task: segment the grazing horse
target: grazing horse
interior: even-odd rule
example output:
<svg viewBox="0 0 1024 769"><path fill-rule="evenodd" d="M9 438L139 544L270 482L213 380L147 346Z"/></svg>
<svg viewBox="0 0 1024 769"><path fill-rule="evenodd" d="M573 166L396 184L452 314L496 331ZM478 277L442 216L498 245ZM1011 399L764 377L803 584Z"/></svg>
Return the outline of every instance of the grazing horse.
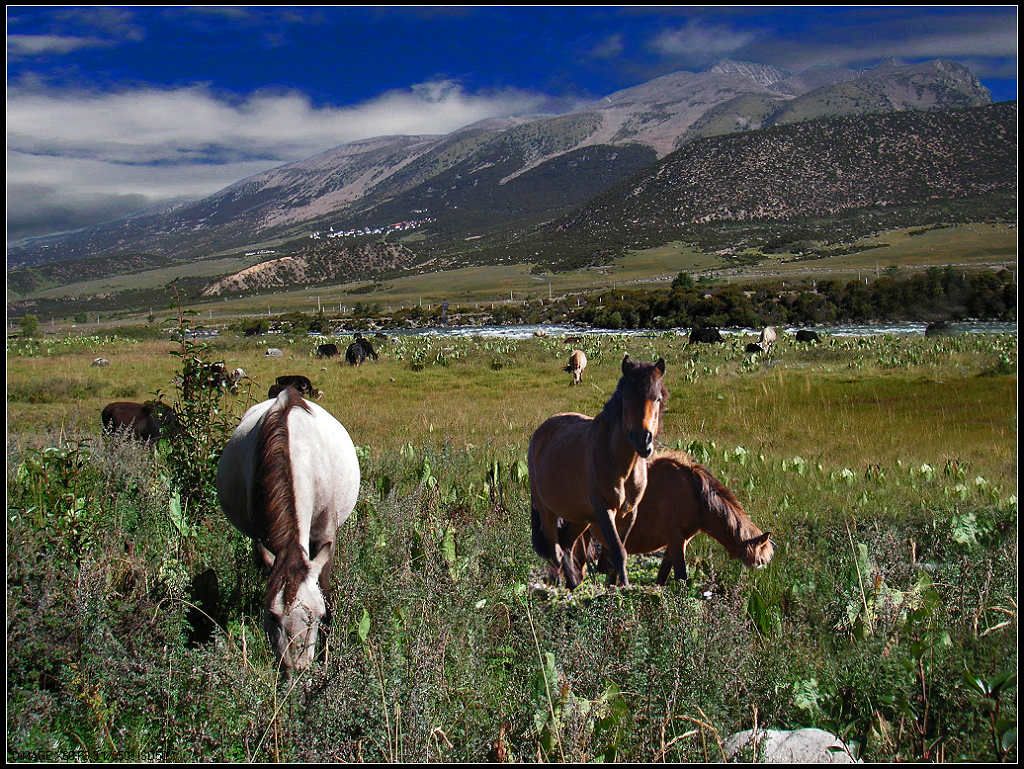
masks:
<svg viewBox="0 0 1024 769"><path fill-rule="evenodd" d="M365 357L368 357L378 361L378 356L369 340L363 337L360 332L356 332L354 336L357 344L362 348Z"/></svg>
<svg viewBox="0 0 1024 769"><path fill-rule="evenodd" d="M800 329L796 332L795 339L799 342L812 342L816 343L821 341L819 335L813 330Z"/></svg>
<svg viewBox="0 0 1024 769"><path fill-rule="evenodd" d="M706 327L702 328L696 328L692 329L689 339L689 343L723 343L725 340L721 335L718 328L714 327Z"/></svg>
<svg viewBox="0 0 1024 769"><path fill-rule="evenodd" d="M336 344L330 343L317 345L316 357L317 359L332 357L339 355L339 350Z"/></svg>
<svg viewBox="0 0 1024 769"><path fill-rule="evenodd" d="M349 365L358 366L365 360L366 356L365 350L358 340L349 344L345 354L346 361Z"/></svg>
<svg viewBox="0 0 1024 769"><path fill-rule="evenodd" d="M636 520L625 543L628 554L645 554L666 548L657 578L657 584L666 585L670 570L674 570L674 579L687 579L685 552L688 542L700 531L704 531L723 545L731 557L741 561L749 568L763 568L773 557L774 545L770 538L771 532L762 532L751 520L736 498L707 469L682 452L666 452L648 461L648 481L645 493L638 506ZM589 533L584 533L576 542L573 552L574 563L579 569L587 561L596 559ZM603 552L597 556L597 570L608 571L611 567Z"/></svg>
<svg viewBox="0 0 1024 769"><path fill-rule="evenodd" d="M272 399L276 397L289 386L294 387L298 390L300 395L307 396L311 396L315 395L315 390L310 380L306 377L302 375L283 375L277 377L274 385L271 385L268 391L268 399Z"/></svg>
<svg viewBox="0 0 1024 769"><path fill-rule="evenodd" d="M101 417L104 433L112 434L120 430L129 431L132 437L147 444L154 444L160 439L160 425L156 409L152 403L120 402L113 402L102 408Z"/></svg>
<svg viewBox="0 0 1024 769"><path fill-rule="evenodd" d="M567 372L572 373L573 377L572 385L578 385L582 383L582 374L587 365L587 357L583 351L577 349L571 353L568 365L563 369Z"/></svg>
<svg viewBox="0 0 1024 769"><path fill-rule="evenodd" d="M759 339L759 343L763 350L767 350L777 341L777 334L775 328L771 326L767 326L762 329Z"/></svg>
<svg viewBox="0 0 1024 769"><path fill-rule="evenodd" d="M633 362L627 354L622 361L622 374L615 391L599 415L593 418L577 413L556 414L540 425L531 438L528 451L528 467L530 484L532 540L535 551L553 564L556 580L560 569L570 590L579 584L580 576L571 557L572 546L579 534L590 525L609 552L614 571L608 581L629 585L625 568L626 553L615 524L620 522L627 533L647 484L647 457L652 456L668 392L663 383L665 359L653 363ZM559 519L567 524L563 531L558 530Z"/></svg>
<svg viewBox="0 0 1024 769"><path fill-rule="evenodd" d="M306 669L314 657L319 627L327 619L331 568L337 531L353 510L360 486L360 469L352 440L343 426L323 408L302 398L293 386L275 398L249 408L227 444L218 463L217 488L221 508L232 524L251 539L269 574L265 598L264 626L277 657L287 670Z"/></svg>

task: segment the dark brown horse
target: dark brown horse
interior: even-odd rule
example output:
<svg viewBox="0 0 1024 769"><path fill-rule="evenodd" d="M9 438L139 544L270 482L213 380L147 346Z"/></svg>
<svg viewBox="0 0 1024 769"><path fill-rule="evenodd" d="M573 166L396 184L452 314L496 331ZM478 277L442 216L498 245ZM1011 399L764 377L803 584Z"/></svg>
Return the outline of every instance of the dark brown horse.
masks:
<svg viewBox="0 0 1024 769"><path fill-rule="evenodd" d="M289 386L296 388L301 395L306 396L314 396L316 391L308 377L301 375L283 375L277 377L274 385L271 385L268 391L268 399L274 399Z"/></svg>
<svg viewBox="0 0 1024 769"><path fill-rule="evenodd" d="M628 585L625 567L626 553L616 527L617 522L627 533L647 484L647 457L652 455L668 393L663 382L665 359L652 363L633 362L627 354L622 361L622 375L615 391L598 416L593 418L576 413L554 414L535 431L529 444L528 461L531 495L532 542L536 553L552 563L557 577L560 569L570 590L580 583L580 575L570 555L574 541L589 526L609 554L614 571L608 581ZM566 524L560 532L559 522Z"/></svg>
<svg viewBox="0 0 1024 769"><path fill-rule="evenodd" d="M120 431L126 431L131 437L148 444L154 444L160 439L161 416L156 404L149 402L145 403L127 402L113 402L104 407L101 413L101 419L104 432L110 434Z"/></svg>
<svg viewBox="0 0 1024 769"><path fill-rule="evenodd" d="M628 554L645 554L666 548L656 582L664 586L672 569L676 579L687 579L685 552L688 542L700 531L704 531L723 545L731 557L742 561L747 567L760 568L772 560L774 549L769 532L762 532L751 520L733 494L727 489L703 466L683 452L668 452L648 461L648 482L645 494L639 504L635 522L625 542ZM589 533L584 533L575 543L573 554L574 563L579 569L587 561L597 560L597 570L607 571L612 567L608 558L595 552Z"/></svg>

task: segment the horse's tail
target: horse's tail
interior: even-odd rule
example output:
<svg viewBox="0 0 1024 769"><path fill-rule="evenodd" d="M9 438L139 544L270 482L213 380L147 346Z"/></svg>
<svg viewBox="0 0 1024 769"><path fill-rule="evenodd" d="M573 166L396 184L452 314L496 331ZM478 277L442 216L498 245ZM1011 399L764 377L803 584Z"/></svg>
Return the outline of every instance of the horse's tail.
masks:
<svg viewBox="0 0 1024 769"><path fill-rule="evenodd" d="M532 542L535 552L541 557L548 560L554 560L555 556L554 544L548 540L544 533L541 518L541 514L536 505L531 503L531 516Z"/></svg>

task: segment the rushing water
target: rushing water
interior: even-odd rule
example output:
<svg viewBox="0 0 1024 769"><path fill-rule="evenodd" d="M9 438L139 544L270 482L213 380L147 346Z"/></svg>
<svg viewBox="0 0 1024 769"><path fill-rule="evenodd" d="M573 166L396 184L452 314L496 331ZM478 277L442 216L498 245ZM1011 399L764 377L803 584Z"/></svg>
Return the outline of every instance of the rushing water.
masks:
<svg viewBox="0 0 1024 769"><path fill-rule="evenodd" d="M667 333L688 337L689 329L682 328L661 330L651 329L618 330L596 329L565 325L529 324L525 325L493 326L433 327L414 329L385 329L384 334L393 335L466 337L475 336L494 338L523 339L535 336L535 332L552 337L592 334L636 336L654 336ZM777 332L793 335L801 328L812 329L820 334L838 336L924 335L927 322L902 322L894 323L843 324L807 326L777 326ZM1017 328L1014 322L991 322L970 321L949 323L949 333L990 333L1017 334ZM761 329L741 328L721 328L722 334L758 335Z"/></svg>

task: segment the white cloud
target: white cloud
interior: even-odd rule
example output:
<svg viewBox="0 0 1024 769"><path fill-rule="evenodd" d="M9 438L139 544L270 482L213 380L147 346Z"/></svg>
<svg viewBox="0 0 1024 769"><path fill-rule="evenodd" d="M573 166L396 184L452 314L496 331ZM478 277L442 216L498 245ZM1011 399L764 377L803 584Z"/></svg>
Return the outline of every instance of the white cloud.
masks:
<svg viewBox="0 0 1024 769"><path fill-rule="evenodd" d="M691 63L703 63L726 56L747 45L755 39L755 34L748 31L739 31L723 25L713 25L691 20L681 27L662 31L649 43L649 47L661 56Z"/></svg>
<svg viewBox="0 0 1024 769"><path fill-rule="evenodd" d="M182 197L200 198L243 178L360 139L397 134L444 134L486 118L542 111L547 101L543 95L517 90L470 93L453 80L436 80L389 92L362 103L345 107L313 105L305 95L295 92L258 92L241 99L224 96L202 86L172 89L143 88L112 93L59 92L34 86L8 89L7 138L8 230L18 232L17 212L31 210L33 198L64 201L68 207L98 199L159 202Z"/></svg>
<svg viewBox="0 0 1024 769"><path fill-rule="evenodd" d="M966 30L956 33L926 33L907 38L889 39L879 35L873 40L868 36L854 47L838 44L822 46L806 46L803 50L797 49L787 58L790 68L805 68L817 64L856 65L891 57L906 60L935 59L939 58L959 60L1012 57L1015 61L1017 53L1017 42L1016 29L1004 27L990 30Z"/></svg>
<svg viewBox="0 0 1024 769"><path fill-rule="evenodd" d="M622 55L624 51L624 46L623 37L620 33L610 36L595 46L589 51L589 55L594 58L605 59L616 58Z"/></svg>
<svg viewBox="0 0 1024 769"><path fill-rule="evenodd" d="M7 52L9 57L28 57L55 54L66 54L83 48L108 46L109 42L98 38L54 35L7 35Z"/></svg>

